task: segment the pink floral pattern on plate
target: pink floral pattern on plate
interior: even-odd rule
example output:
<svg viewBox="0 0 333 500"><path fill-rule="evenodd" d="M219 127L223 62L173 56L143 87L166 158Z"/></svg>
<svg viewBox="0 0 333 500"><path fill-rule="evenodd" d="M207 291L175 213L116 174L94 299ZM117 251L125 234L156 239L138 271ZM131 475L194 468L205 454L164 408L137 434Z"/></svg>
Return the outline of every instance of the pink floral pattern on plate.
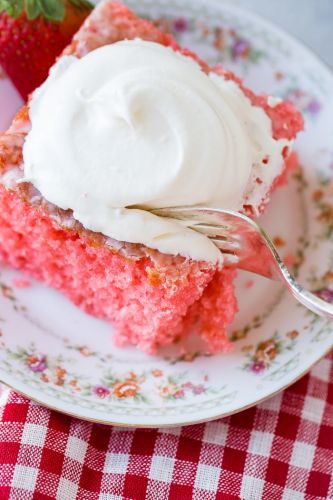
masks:
<svg viewBox="0 0 333 500"><path fill-rule="evenodd" d="M273 336L266 340L260 341L256 346L248 345L243 347L242 351L246 354L248 361L243 365L243 369L259 375L269 368L276 360L279 355L284 352L293 350L296 346L296 339L299 335L298 330L292 330L283 337L276 331Z"/></svg>
<svg viewBox="0 0 333 500"><path fill-rule="evenodd" d="M181 38L188 32L195 33L198 38L209 45L214 49L215 57L223 61L232 61L241 64L255 64L265 57L265 52L259 49L252 44L250 40L243 35L236 29L232 27L222 26L219 24L212 25L201 19L195 19L191 17L181 17L171 18L163 16L153 20L156 26L168 33L172 33L176 39L181 42Z"/></svg>

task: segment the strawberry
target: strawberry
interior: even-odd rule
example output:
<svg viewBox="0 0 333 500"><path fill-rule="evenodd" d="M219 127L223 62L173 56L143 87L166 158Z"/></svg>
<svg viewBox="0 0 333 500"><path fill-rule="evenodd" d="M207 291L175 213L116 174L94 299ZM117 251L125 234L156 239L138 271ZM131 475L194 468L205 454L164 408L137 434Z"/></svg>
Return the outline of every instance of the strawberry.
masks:
<svg viewBox="0 0 333 500"><path fill-rule="evenodd" d="M25 101L29 94L45 80L49 69L63 49L67 45L90 11L92 7L88 0L0 0L0 63L22 96Z"/></svg>

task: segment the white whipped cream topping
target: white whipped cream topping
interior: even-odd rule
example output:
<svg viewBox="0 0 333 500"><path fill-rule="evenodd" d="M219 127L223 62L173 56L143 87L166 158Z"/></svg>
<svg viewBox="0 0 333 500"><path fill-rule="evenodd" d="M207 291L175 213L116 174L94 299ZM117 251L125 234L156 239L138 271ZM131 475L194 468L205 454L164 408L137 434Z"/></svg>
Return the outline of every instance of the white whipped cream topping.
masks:
<svg viewBox="0 0 333 500"><path fill-rule="evenodd" d="M63 56L53 68L47 81L34 93L30 106L31 129L23 146L25 179L33 183L47 200L64 209L72 209L74 217L87 228L118 240L144 244L165 253L179 254L198 260L221 261L221 254L208 238L187 228L183 223L151 214L147 209L174 206L197 205L237 209L241 207L253 166L260 163L263 157L269 156L271 167L277 175L283 163L281 151L287 141L274 141L271 136L271 122L261 108L254 107L234 82L227 81L213 73L207 76L193 60L156 43L136 40L120 42L99 48L80 59L73 56Z"/></svg>

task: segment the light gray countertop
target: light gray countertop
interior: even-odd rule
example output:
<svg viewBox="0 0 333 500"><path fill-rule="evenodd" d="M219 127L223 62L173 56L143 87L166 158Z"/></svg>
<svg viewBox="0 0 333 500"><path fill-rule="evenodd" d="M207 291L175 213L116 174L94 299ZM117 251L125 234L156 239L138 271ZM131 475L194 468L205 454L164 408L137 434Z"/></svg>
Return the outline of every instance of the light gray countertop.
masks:
<svg viewBox="0 0 333 500"><path fill-rule="evenodd" d="M240 6L259 14L269 20L280 26L294 36L302 41L322 58L327 63L333 68L333 0L229 0L230 3Z"/></svg>

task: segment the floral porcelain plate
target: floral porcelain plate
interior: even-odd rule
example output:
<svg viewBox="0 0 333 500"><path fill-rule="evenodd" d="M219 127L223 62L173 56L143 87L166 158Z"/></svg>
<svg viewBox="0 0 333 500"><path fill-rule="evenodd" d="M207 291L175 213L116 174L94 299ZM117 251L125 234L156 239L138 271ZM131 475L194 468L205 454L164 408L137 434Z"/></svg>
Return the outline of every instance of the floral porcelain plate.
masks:
<svg viewBox="0 0 333 500"><path fill-rule="evenodd" d="M230 354L208 356L195 338L187 340L187 344L163 350L155 357L150 357L133 348L119 349L113 346L111 325L84 314L57 292L12 270L3 268L0 277L0 379L11 387L49 407L83 418L110 424L145 426L162 426L193 423L223 416L249 407L285 388L303 374L333 346L333 327L326 321L315 316L296 303L279 284L245 273L239 273L237 284L240 310L230 332L234 350ZM263 20L235 7L217 0L129 0L128 4L142 16L153 19L161 28L173 32L182 45L191 47L212 64L220 62L240 75L253 89L282 96L291 100L303 111L306 121L306 129L295 145L300 158L300 167L287 186L275 193L262 223L273 237L282 255L304 285L327 300L333 302L333 76L317 58L292 38ZM0 81L1 128L5 128L20 102L4 75Z"/></svg>

